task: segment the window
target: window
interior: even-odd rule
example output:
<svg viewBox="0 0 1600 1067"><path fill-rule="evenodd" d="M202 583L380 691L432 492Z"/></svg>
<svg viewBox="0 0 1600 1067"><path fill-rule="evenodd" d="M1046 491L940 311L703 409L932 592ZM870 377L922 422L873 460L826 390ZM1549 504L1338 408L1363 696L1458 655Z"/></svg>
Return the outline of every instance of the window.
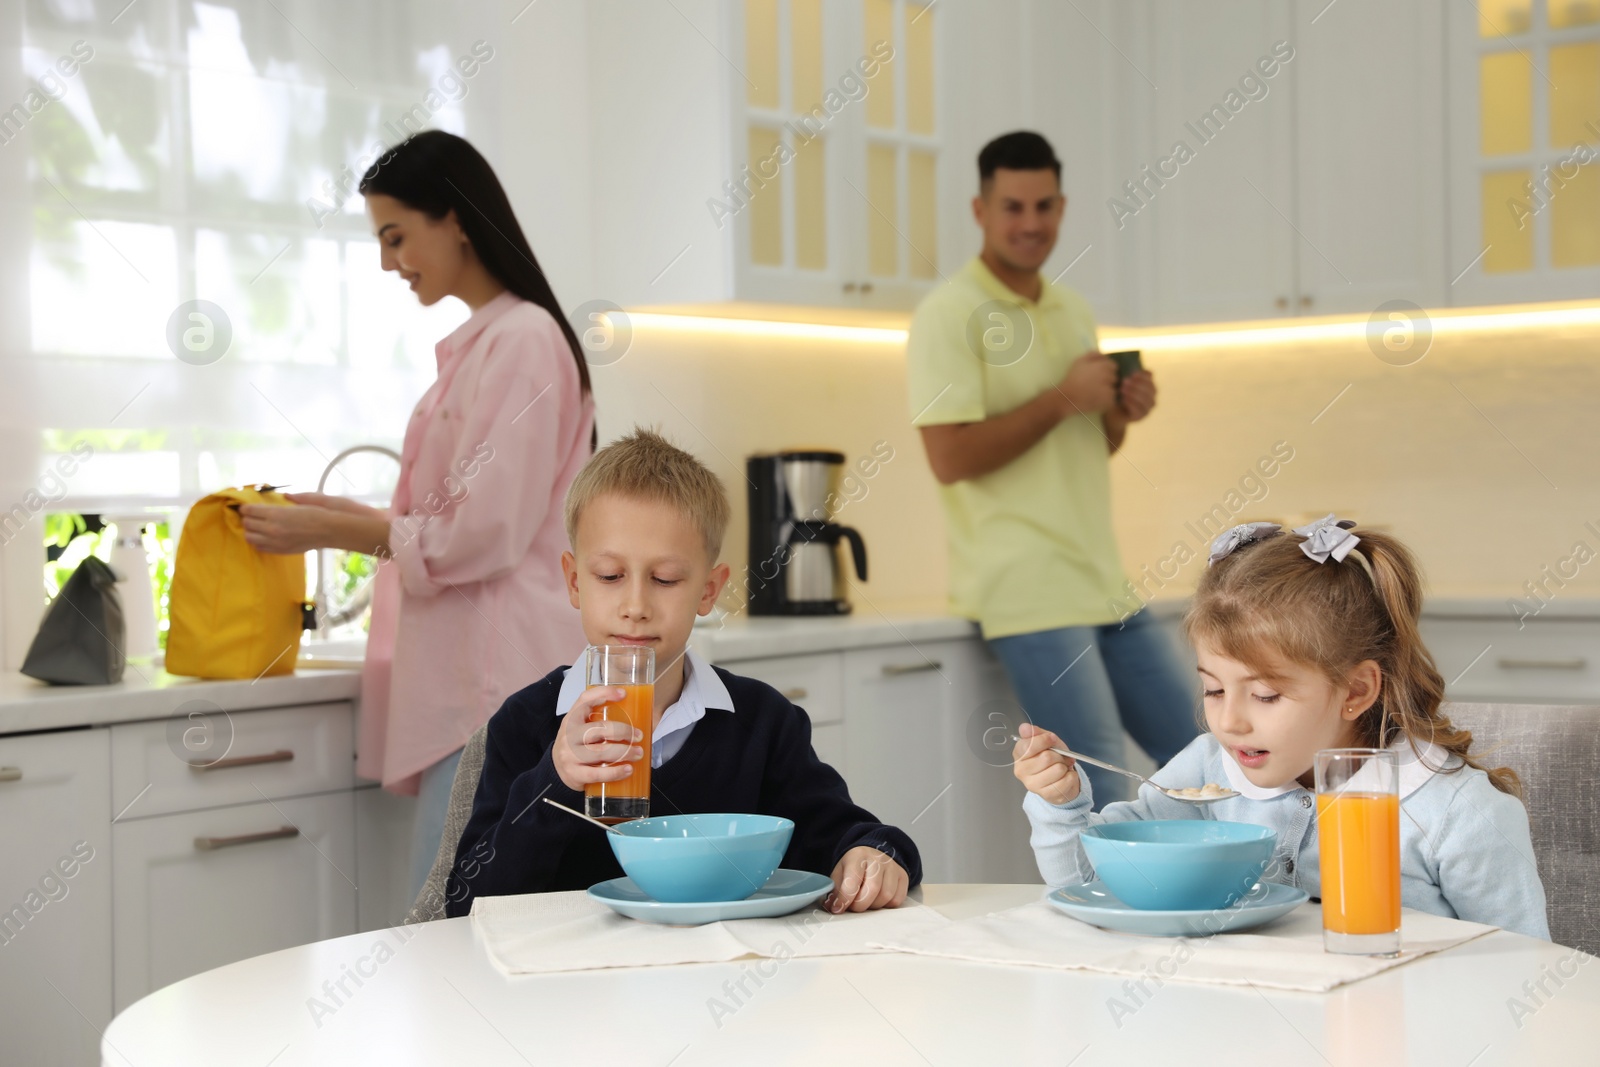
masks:
<svg viewBox="0 0 1600 1067"><path fill-rule="evenodd" d="M74 444L94 450L50 503L55 510L102 511L114 506L180 506L220 486L260 481L312 489L328 459L350 443L375 442L397 447L412 405L435 376L433 345L467 314L454 300L423 310L397 278L383 274L355 184L374 152L423 127L482 137L493 115L498 75L489 38L504 30L497 4L468 5L146 0L136 5L30 0L21 15L22 98L0 120L0 174L10 202L28 205L0 221L7 272L28 282L8 333L24 353L21 444L34 449L41 479ZM342 471L329 491L385 499L393 468L375 463Z"/></svg>

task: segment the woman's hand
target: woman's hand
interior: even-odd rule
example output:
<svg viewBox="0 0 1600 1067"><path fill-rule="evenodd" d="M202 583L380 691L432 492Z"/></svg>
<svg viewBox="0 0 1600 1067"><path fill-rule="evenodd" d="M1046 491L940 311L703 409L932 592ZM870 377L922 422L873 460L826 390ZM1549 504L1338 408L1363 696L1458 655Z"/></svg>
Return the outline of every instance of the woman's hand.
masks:
<svg viewBox="0 0 1600 1067"><path fill-rule="evenodd" d="M1053 805L1063 805L1075 799L1080 793L1081 783L1075 760L1052 751L1053 747L1066 747L1056 734L1024 722L1018 730L1019 739L1014 748L1014 775L1030 791Z"/></svg>
<svg viewBox="0 0 1600 1067"><path fill-rule="evenodd" d="M387 512L345 499L316 493L287 494L291 505L240 505L246 542L264 553L297 554L321 548L333 548L385 557L390 554L388 541L389 523Z"/></svg>
<svg viewBox="0 0 1600 1067"><path fill-rule="evenodd" d="M552 748L552 759L559 778L570 789L581 792L587 784L619 781L633 774L632 762L643 759L643 748L635 743L643 739L642 731L623 721L601 720L589 721L598 706L619 702L625 698L626 692L618 687L594 686L585 690L564 716Z"/></svg>
<svg viewBox="0 0 1600 1067"><path fill-rule="evenodd" d="M334 510L319 506L288 506L276 504L246 504L239 507L246 541L261 552L279 554L297 554L331 545L335 535Z"/></svg>
<svg viewBox="0 0 1600 1067"><path fill-rule="evenodd" d="M284 494L285 498L298 505L322 507L334 511L387 520L388 514L386 510L369 506L347 498L315 492Z"/></svg>
<svg viewBox="0 0 1600 1067"><path fill-rule="evenodd" d="M831 875L835 887L824 900L823 906L836 915L846 909L857 912L882 908L896 908L904 901L909 887L909 875L899 864L884 852L872 846L859 846L849 849L836 865Z"/></svg>

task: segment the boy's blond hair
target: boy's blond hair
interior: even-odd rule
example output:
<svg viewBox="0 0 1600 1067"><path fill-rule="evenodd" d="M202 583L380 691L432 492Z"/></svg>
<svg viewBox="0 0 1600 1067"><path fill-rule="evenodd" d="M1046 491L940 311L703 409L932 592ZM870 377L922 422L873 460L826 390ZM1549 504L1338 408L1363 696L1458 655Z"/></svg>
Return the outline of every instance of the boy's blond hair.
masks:
<svg viewBox="0 0 1600 1067"><path fill-rule="evenodd" d="M655 431L636 427L634 431L599 450L578 473L566 495L564 517L569 542L576 548L576 529L584 508L597 497L609 493L666 503L678 509L700 532L711 563L718 560L731 509L722 481L694 455L677 447Z"/></svg>

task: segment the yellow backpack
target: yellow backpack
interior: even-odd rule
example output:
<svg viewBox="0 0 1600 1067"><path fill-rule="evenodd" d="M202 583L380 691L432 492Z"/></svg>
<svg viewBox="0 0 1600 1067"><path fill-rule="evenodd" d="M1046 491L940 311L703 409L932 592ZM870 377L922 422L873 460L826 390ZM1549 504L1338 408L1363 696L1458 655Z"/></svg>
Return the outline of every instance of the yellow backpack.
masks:
<svg viewBox="0 0 1600 1067"><path fill-rule="evenodd" d="M294 505L268 486L228 488L203 498L190 509L180 537L169 594L169 627L164 668L173 675L238 679L293 673L296 665L300 639L311 606L307 601L304 555L263 554L245 541L239 504Z"/></svg>

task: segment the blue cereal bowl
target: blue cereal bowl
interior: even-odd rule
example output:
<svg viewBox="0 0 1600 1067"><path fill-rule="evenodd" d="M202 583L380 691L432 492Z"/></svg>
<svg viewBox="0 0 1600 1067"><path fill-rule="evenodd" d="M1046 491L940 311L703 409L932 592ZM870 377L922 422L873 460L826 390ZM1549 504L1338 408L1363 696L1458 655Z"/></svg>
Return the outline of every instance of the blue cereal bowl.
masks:
<svg viewBox="0 0 1600 1067"><path fill-rule="evenodd" d="M702 903L744 900L762 888L773 875L786 851L795 825L791 820L774 816L732 813L675 815L642 819L618 824L607 838L627 877L654 900L669 903Z"/></svg>
<svg viewBox="0 0 1600 1067"><path fill-rule="evenodd" d="M1276 844L1276 831L1253 824L1195 819L1116 822L1090 827L1079 836L1098 877L1121 902L1135 909L1169 911L1219 909L1242 899L1263 873Z"/></svg>

